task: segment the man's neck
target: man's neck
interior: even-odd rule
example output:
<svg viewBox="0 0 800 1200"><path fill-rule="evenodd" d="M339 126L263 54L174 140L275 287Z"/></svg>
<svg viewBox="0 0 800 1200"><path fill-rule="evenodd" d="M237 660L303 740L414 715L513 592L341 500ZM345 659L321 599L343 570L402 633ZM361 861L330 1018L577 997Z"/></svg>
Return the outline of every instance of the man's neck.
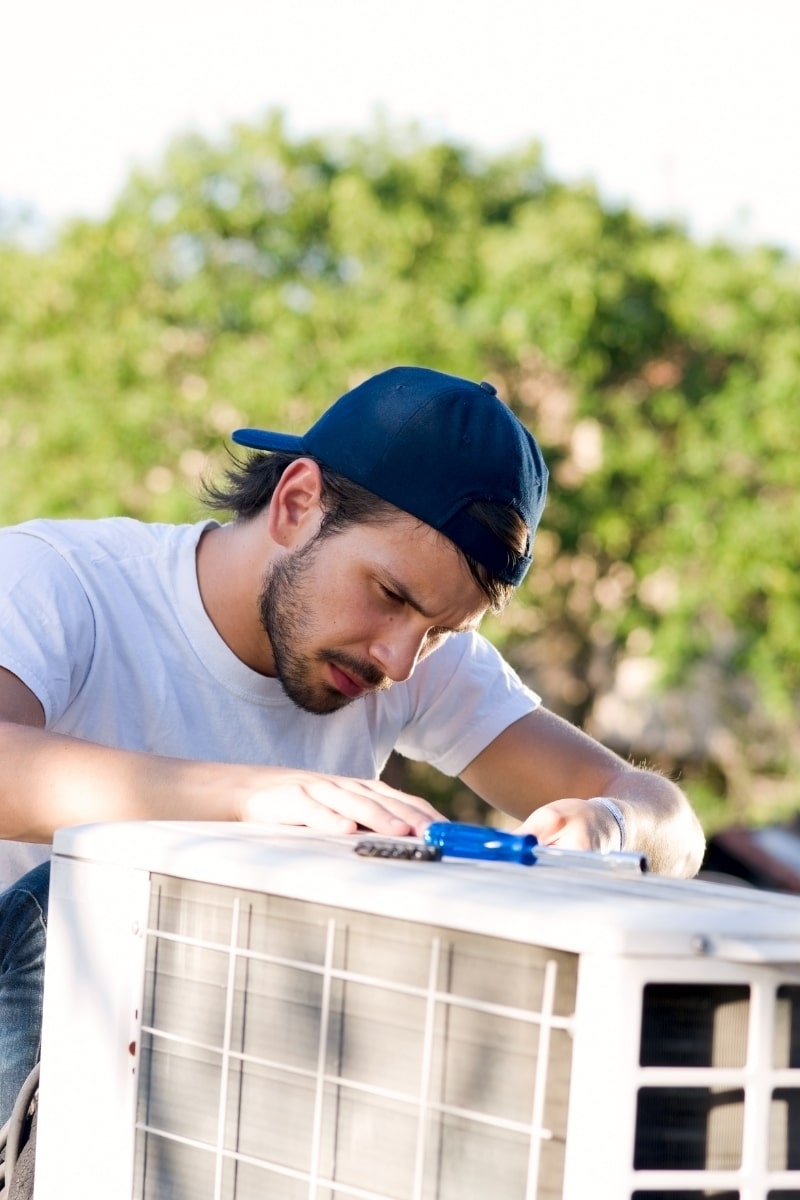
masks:
<svg viewBox="0 0 800 1200"><path fill-rule="evenodd" d="M233 653L251 669L268 676L275 676L274 662L268 639L259 619L258 600L270 561L270 541L262 514L260 514L246 521L238 520L206 530L201 537L196 554L197 579L202 602L209 619Z"/></svg>

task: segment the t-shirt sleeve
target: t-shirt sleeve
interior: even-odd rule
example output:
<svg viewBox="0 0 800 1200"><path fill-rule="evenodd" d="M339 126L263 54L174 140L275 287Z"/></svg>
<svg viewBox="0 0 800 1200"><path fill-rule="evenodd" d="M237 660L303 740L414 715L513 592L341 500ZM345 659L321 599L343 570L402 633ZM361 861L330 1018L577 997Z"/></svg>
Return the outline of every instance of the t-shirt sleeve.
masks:
<svg viewBox="0 0 800 1200"><path fill-rule="evenodd" d="M396 749L407 757L428 762L447 775L457 776L505 729L541 705L540 697L523 683L513 669L484 637L476 633L461 633L451 638L419 665L411 679L413 701L405 725L396 743Z"/></svg>
<svg viewBox="0 0 800 1200"><path fill-rule="evenodd" d="M0 535L0 665L15 674L37 697L42 705L48 727L62 715L84 682L91 662L94 642L94 619L91 605L83 587L72 568L53 547L37 535L6 529Z"/></svg>

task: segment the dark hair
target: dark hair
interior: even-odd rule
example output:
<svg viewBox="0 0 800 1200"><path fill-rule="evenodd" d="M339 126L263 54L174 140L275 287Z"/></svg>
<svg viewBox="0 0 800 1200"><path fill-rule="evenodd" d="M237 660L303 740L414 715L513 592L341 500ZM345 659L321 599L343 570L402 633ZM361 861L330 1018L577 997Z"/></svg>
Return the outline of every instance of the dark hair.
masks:
<svg viewBox="0 0 800 1200"><path fill-rule="evenodd" d="M242 460L233 457L221 483L203 482L202 498L211 510L233 512L238 519L245 521L254 518L268 505L283 472L298 456L274 452L253 454ZM319 466L323 482L322 503L324 511L319 536L328 536L354 524L385 524L395 519L401 510L309 456ZM512 557L526 553L529 533L523 518L512 508L485 501L474 501L467 510L472 517L487 527L506 544ZM486 597L492 611L500 611L512 596L514 586L496 578L487 568L459 550L466 562L475 581Z"/></svg>

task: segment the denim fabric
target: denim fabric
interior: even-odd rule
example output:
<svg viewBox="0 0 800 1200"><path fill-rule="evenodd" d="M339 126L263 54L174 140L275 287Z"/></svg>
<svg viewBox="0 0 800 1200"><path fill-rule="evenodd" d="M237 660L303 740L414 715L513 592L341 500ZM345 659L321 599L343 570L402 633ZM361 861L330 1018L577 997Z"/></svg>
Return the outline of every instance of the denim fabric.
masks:
<svg viewBox="0 0 800 1200"><path fill-rule="evenodd" d="M21 1086L35 1065L40 1051L47 907L51 864L43 863L23 876L0 895L0 1127L8 1120Z"/></svg>

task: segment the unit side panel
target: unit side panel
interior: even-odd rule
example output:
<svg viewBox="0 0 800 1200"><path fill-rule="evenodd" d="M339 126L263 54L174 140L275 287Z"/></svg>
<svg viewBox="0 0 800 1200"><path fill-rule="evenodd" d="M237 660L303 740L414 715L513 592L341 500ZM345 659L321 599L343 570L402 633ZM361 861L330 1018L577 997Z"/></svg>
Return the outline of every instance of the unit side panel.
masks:
<svg viewBox="0 0 800 1200"><path fill-rule="evenodd" d="M35 1186L36 1200L63 1200L72 1182L83 1200L103 1200L130 1195L134 1140L133 1133L139 1053L139 1029L146 926L149 902L149 874L54 857L52 861L50 907L45 976L42 1051Z"/></svg>
<svg viewBox="0 0 800 1200"><path fill-rule="evenodd" d="M580 960L565 1178L565 1200L700 1200L800 1200L800 965L737 964L702 955L689 959L627 959L585 955Z"/></svg>

